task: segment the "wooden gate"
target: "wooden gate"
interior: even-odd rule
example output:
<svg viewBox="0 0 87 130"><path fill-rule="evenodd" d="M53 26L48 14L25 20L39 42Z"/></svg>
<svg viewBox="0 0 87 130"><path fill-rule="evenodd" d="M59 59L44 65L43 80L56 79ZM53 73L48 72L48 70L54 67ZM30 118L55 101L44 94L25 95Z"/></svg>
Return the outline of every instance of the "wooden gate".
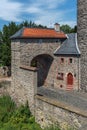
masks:
<svg viewBox="0 0 87 130"><path fill-rule="evenodd" d="M67 90L73 90L73 75L70 73L68 73L67 78Z"/></svg>

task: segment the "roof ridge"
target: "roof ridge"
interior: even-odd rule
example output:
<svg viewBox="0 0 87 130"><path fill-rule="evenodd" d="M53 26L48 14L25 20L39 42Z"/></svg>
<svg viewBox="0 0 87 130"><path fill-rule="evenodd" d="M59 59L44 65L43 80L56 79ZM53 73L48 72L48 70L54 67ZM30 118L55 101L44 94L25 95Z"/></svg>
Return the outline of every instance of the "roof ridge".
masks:
<svg viewBox="0 0 87 130"><path fill-rule="evenodd" d="M42 29L45 30L43 29L50 30L56 30L53 28L45 28L33 27L26 27L24 28L31 29Z"/></svg>

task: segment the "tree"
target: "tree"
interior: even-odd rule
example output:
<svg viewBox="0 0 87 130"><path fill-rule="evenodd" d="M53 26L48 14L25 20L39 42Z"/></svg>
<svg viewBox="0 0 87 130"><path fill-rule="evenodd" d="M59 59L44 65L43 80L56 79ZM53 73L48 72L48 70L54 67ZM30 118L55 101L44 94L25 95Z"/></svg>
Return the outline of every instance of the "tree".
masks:
<svg viewBox="0 0 87 130"><path fill-rule="evenodd" d="M59 28L65 33L70 33L71 31L71 27L70 26L66 24L67 25L63 25Z"/></svg>
<svg viewBox="0 0 87 130"><path fill-rule="evenodd" d="M18 31L19 28L18 25L17 25L13 22L11 22L11 24L10 22L8 26L6 25L3 26L1 40L2 38L1 44L1 48L0 46L1 51L0 56L1 54L1 60L3 65L6 66L4 65L9 66L11 65L11 43L10 36L12 35L17 31Z"/></svg>
<svg viewBox="0 0 87 130"><path fill-rule="evenodd" d="M60 27L61 31L63 31L65 33L76 33L77 31L77 26L74 26L74 28L71 28L69 25L65 24L67 25L63 25Z"/></svg>

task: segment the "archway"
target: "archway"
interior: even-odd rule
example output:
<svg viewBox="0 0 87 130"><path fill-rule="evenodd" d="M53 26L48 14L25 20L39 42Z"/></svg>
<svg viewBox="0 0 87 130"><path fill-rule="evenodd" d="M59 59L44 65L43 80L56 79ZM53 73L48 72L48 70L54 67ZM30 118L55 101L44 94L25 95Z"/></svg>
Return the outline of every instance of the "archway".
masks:
<svg viewBox="0 0 87 130"><path fill-rule="evenodd" d="M33 67L37 67L38 69L38 74L37 72L38 76L37 78L38 84L37 82L38 87L43 86L48 74L48 72L52 63L53 59L53 57L47 54L41 54L43 55L39 55L33 58L31 62L31 66Z"/></svg>
<svg viewBox="0 0 87 130"><path fill-rule="evenodd" d="M67 90L73 90L73 77L72 73L68 73L67 78Z"/></svg>

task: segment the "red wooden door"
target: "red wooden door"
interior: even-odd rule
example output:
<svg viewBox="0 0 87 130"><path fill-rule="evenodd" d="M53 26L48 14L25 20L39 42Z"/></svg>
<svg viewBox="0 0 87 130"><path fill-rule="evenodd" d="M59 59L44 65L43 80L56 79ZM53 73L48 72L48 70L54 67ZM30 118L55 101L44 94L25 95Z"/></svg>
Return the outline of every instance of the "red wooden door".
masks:
<svg viewBox="0 0 87 130"><path fill-rule="evenodd" d="M67 90L72 90L73 88L73 76L70 72L67 76Z"/></svg>

